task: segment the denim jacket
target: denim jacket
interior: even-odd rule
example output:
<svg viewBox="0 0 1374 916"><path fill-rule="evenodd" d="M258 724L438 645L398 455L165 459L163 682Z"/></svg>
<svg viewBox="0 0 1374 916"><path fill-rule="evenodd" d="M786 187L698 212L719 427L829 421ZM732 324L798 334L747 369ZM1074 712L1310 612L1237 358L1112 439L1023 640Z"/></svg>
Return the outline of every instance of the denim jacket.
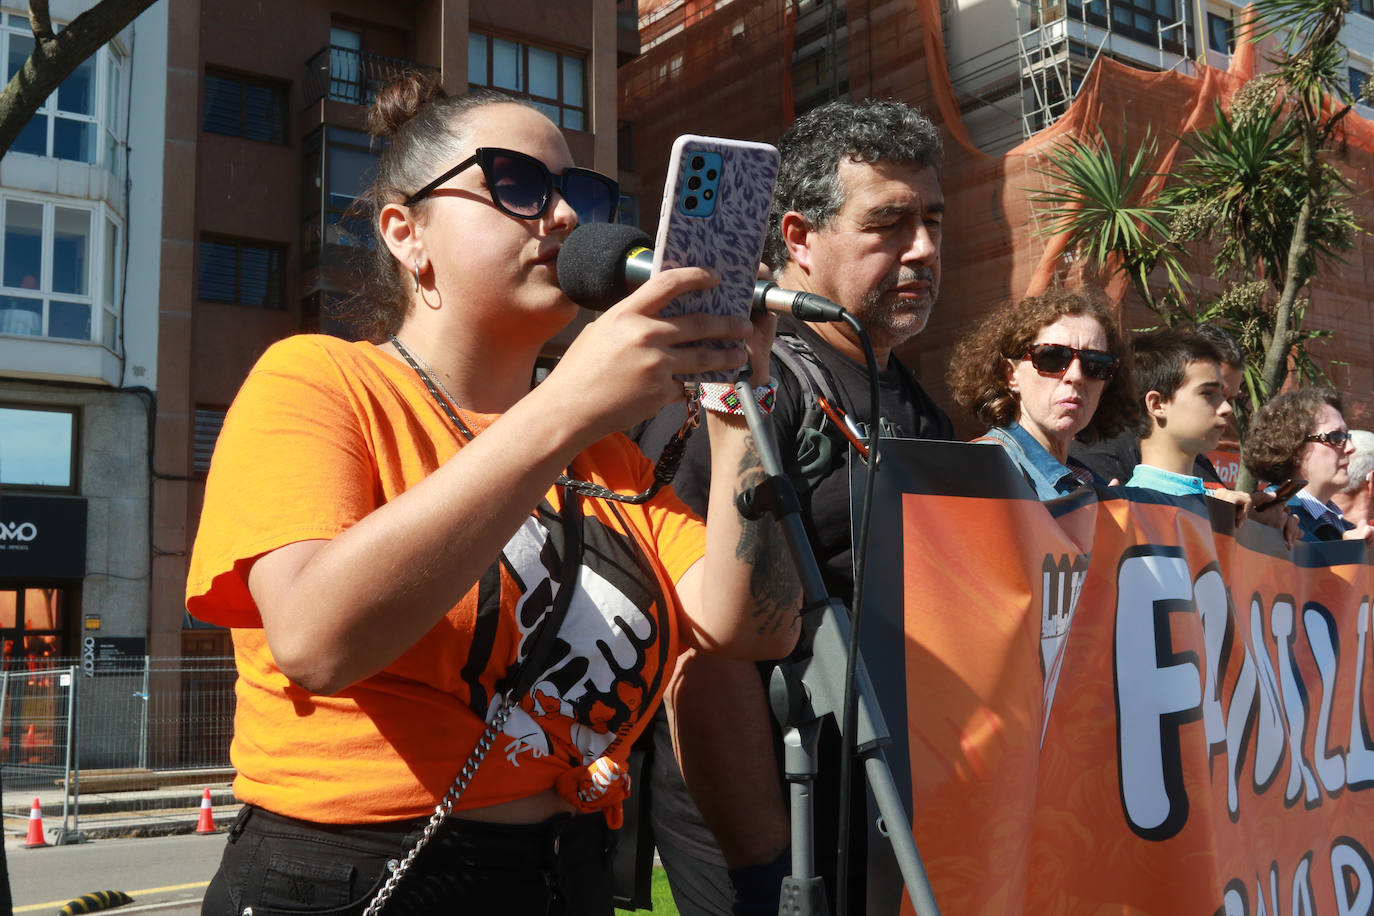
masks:
<svg viewBox="0 0 1374 916"><path fill-rule="evenodd" d="M1069 466L1062 464L1052 455L1019 424L1014 421L1004 427L992 427L985 436L1000 443L1034 489L1038 498L1043 501L1067 494L1082 485L1082 481ZM1071 458L1071 462L1095 479L1089 470Z"/></svg>

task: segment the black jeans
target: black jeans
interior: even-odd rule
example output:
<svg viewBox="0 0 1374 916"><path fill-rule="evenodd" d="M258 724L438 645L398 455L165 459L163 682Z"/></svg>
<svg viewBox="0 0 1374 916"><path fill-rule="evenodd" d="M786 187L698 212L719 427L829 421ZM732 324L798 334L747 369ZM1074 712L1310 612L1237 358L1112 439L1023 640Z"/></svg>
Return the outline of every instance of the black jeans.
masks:
<svg viewBox="0 0 1374 916"><path fill-rule="evenodd" d="M500 825L449 818L412 865L383 910L384 916L419 916L423 914L509 914L523 916L612 916L611 866L614 837L601 814L575 816L561 815L536 825ZM249 805L243 808L230 830L221 866L207 889L201 916L284 916L298 914L353 916L361 914L390 873L389 862L401 861L418 838L427 819L374 825L329 825L295 820Z"/></svg>

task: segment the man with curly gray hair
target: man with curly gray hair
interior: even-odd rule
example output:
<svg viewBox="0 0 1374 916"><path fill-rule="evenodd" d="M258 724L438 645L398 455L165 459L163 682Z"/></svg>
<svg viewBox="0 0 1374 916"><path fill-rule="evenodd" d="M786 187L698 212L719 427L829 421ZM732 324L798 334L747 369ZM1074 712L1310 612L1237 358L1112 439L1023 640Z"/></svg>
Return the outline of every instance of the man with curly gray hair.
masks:
<svg viewBox="0 0 1374 916"><path fill-rule="evenodd" d="M869 100L861 103L831 102L802 116L778 143L782 162L774 195L765 258L782 286L814 292L842 305L865 324L883 366L888 351L923 330L938 294L944 201L939 178L942 151L938 131L928 118L904 103L892 100ZM843 335L840 351L862 362L863 357L845 325L817 325L822 336Z"/></svg>
<svg viewBox="0 0 1374 916"><path fill-rule="evenodd" d="M864 436L875 422L883 436L953 439L953 425L892 351L925 328L939 289L944 199L940 184L941 142L931 120L901 101L830 102L801 116L780 140L781 166L773 200L766 259L781 287L815 293L843 306L866 326L879 365L880 416L871 416L865 356L856 335L844 324L809 324L782 317L772 362L779 385L773 422L787 472L800 496L804 523L830 593L848 605L853 591L848 463L854 450L816 404L820 396L847 414L852 431ZM680 912L687 916L777 914L780 880L790 872L787 810L779 768L780 740L771 727L762 683L753 665L698 655L680 666L681 678L670 692L668 720L655 723L651 802L655 838ZM822 736L816 827L817 870L834 894L838 741L828 734ZM704 512L710 488L706 436L693 436L673 486L689 506ZM662 413L636 437L653 458L681 423L681 408ZM853 818L850 888L863 895L863 811ZM862 901L851 897L851 911L863 912ZM852 797L863 806L861 785Z"/></svg>

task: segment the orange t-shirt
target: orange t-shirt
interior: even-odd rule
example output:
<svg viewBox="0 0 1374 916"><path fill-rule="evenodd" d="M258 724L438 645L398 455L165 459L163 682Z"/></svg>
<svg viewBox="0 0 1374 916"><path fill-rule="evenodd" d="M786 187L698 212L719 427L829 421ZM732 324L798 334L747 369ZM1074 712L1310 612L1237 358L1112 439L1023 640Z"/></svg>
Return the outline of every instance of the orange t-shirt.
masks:
<svg viewBox="0 0 1374 916"><path fill-rule="evenodd" d="M433 472L461 446L460 436L413 371L372 346L323 336L299 336L274 344L254 367L229 412L215 450L188 578L187 609L201 619L232 628L239 677L232 756L238 798L288 816L327 823L366 823L417 817L430 813L470 754L499 691L509 687L526 638L548 609L561 577L560 491L553 488L476 585L429 633L387 668L334 696L317 696L290 682L275 664L246 582L252 560L274 549L301 540L331 538ZM643 506L582 498L584 549L578 584L557 644L530 697L515 711L457 807L478 807L525 797L552 787L559 774L606 754L622 761L661 695L676 658L679 605L673 585L704 552L704 525L667 489ZM630 441L618 435L603 439L577 457L572 474L622 493L647 488L653 468ZM481 415L471 421L480 431L496 419Z"/></svg>

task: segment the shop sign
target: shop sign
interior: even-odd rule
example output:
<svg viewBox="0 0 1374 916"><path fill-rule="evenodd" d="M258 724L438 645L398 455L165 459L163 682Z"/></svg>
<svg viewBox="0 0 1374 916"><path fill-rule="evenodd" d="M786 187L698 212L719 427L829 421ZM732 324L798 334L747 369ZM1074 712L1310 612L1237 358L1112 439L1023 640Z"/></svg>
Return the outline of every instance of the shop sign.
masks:
<svg viewBox="0 0 1374 916"><path fill-rule="evenodd" d="M0 495L0 577L35 579L80 579L85 575L87 506L85 498L5 493Z"/></svg>

